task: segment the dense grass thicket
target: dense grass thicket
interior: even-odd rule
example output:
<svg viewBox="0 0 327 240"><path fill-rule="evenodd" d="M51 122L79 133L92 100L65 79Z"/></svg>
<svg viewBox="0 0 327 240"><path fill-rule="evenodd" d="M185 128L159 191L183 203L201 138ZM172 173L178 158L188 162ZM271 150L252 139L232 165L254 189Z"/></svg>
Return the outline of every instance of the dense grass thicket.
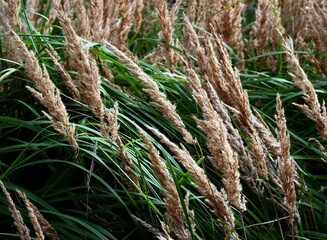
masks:
<svg viewBox="0 0 327 240"><path fill-rule="evenodd" d="M327 120L325 101L327 94L327 2L316 0L267 1L153 0L96 0L88 1L0 0L0 239L7 239L259 239L327 239L327 176L326 172Z"/></svg>

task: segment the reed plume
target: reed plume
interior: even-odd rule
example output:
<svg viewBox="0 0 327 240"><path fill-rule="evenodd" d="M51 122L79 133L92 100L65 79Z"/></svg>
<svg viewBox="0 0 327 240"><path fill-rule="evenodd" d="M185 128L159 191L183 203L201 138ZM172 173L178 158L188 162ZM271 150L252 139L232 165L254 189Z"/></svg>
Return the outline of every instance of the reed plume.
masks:
<svg viewBox="0 0 327 240"><path fill-rule="evenodd" d="M156 54L164 54L167 62L167 65L171 67L171 68L175 68L177 64L177 58L178 56L172 48L174 44L174 37L173 39L174 31L174 26L180 6L181 2L181 0L176 1L170 11L168 9L167 1L163 0L156 0L157 6L157 12L159 23L161 30L159 33L159 38L161 42L161 44Z"/></svg>
<svg viewBox="0 0 327 240"><path fill-rule="evenodd" d="M326 28L327 22L327 6L326 2L322 1L322 2L318 1L308 0L306 3L306 13L305 15L308 22L308 30L310 33L310 38L312 38L314 43L314 47L317 54L318 54L317 59L319 60L322 72L327 76L327 57L326 59L327 49L326 42L327 36L327 32Z"/></svg>
<svg viewBox="0 0 327 240"><path fill-rule="evenodd" d="M153 79L144 72L141 67L125 54L116 47L107 41L101 42L116 55L121 61L124 65L128 67L132 74L146 87L143 91L149 95L152 101L152 105L159 110L168 121L174 125L188 143L193 144L194 142L193 138L186 128L181 118L177 113L174 106L171 102L167 100L165 95L159 90L158 86Z"/></svg>
<svg viewBox="0 0 327 240"><path fill-rule="evenodd" d="M242 189L240 182L240 175L238 170L239 162L238 155L234 152L227 139L227 129L223 122L215 111L211 103L207 93L202 87L201 81L198 76L193 67L191 67L191 60L186 55L185 57L183 57L188 60L184 62L186 75L189 77L188 83L192 91L192 93L201 109L205 120L196 119L198 126L206 135L206 139L207 145L212 156L209 158L214 167L220 172L223 173L223 182L229 202L235 206L240 210L244 211L246 209L244 200L241 195Z"/></svg>
<svg viewBox="0 0 327 240"><path fill-rule="evenodd" d="M237 239L237 234L235 231L234 215L229 205L228 205L226 193L223 191L218 191L215 185L212 184L212 183L206 175L203 169L196 164L196 162L189 153L184 146L179 147L174 143L169 140L166 136L158 131L158 130L151 127L148 127L160 140L163 143L172 151L175 155L177 159L187 170L193 180L195 185L199 192L203 195L210 206L212 206L214 212L220 221L221 225L226 232L227 233L231 233L231 239Z"/></svg>
<svg viewBox="0 0 327 240"><path fill-rule="evenodd" d="M0 179L0 186L8 202L9 206L9 210L14 220L14 224L17 230L19 236L21 240L29 240L31 239L30 235L30 231L26 225L25 224L21 215L20 211L16 208L15 204L12 199L9 192L7 190L2 181Z"/></svg>
<svg viewBox="0 0 327 240"><path fill-rule="evenodd" d="M1 27L7 32L6 40L12 42L7 47L15 47L12 51L16 51L20 53L15 55L18 59L24 63L25 70L28 77L31 78L36 86L36 90L28 85L27 87L32 94L48 109L48 113L44 112L44 114L53 124L54 129L66 138L67 138L75 153L77 154L78 146L74 136L75 134L75 126L70 123L68 114L65 106L61 98L59 90L54 84L51 80L48 72L44 65L41 67L34 53L28 50L26 46L20 38L13 30L9 24L6 20L2 14L0 20Z"/></svg>
<svg viewBox="0 0 327 240"><path fill-rule="evenodd" d="M29 215L30 218L38 239L43 239L46 237L45 236L53 240L58 240L60 239L56 231L42 215L39 211L37 207L27 198L26 194L16 189L17 192L24 202L28 211Z"/></svg>
<svg viewBox="0 0 327 240"><path fill-rule="evenodd" d="M283 47L285 51L285 57L287 61L292 72L289 73L293 80L294 84L304 92L304 99L306 104L294 104L298 107L303 111L305 115L316 123L316 127L322 139L327 140L327 113L325 103L323 100L321 105L319 102L318 97L312 84L308 79L306 74L300 65L297 58L290 47L290 43L288 39L283 38Z"/></svg>
<svg viewBox="0 0 327 240"><path fill-rule="evenodd" d="M212 44L211 39L207 36L202 40L204 44L200 44L196 33L193 29L186 17L185 39L191 43L185 45L192 46L192 48L186 50L190 52L194 51L197 57L197 61L199 65L199 68L206 78L211 84L223 102L236 110L235 119L245 133L249 134L250 144L255 156L255 160L253 160L253 165L255 165L257 169L256 170L263 179L267 179L268 173L265 158L266 153L259 136L253 124L253 115L250 106L247 94L242 87L238 71L233 69L230 58L224 45L221 39L216 38L217 47L216 48L219 58L217 57Z"/></svg>
<svg viewBox="0 0 327 240"><path fill-rule="evenodd" d="M167 168L160 158L158 150L156 149L151 140L143 130L137 126L137 129L146 145L152 164L153 169L162 185L162 192L164 196L165 205L167 210L165 214L167 226L168 233L172 228L172 232L180 239L185 239L183 240L192 239L189 231L186 226L186 221L184 213L176 187L174 183L170 177Z"/></svg>
<svg viewBox="0 0 327 240"><path fill-rule="evenodd" d="M16 190L19 196L21 197L25 204L28 211L28 214L31 220L33 228L34 228L35 233L38 240L44 240L45 237L44 236L42 229L34 212L34 210L31 206L31 203L26 196L26 194L21 192L22 191Z"/></svg>
<svg viewBox="0 0 327 240"><path fill-rule="evenodd" d="M278 138L280 145L280 155L278 158L278 169L284 194L284 203L290 216L289 220L291 224L293 234L296 233L296 226L294 223L296 215L296 208L297 210L296 201L296 194L294 181L295 177L294 174L296 171L294 165L294 161L291 157L290 152L290 137L287 131L286 120L284 111L282 107L282 103L278 94L277 97L277 104L276 108L277 116L275 116L277 122L278 130Z"/></svg>
<svg viewBox="0 0 327 240"><path fill-rule="evenodd" d="M116 138L118 129L114 114L110 114L101 100L100 92L101 78L98 67L97 67L95 62L90 58L89 53L83 46L82 40L77 35L73 28L70 17L66 13L70 8L69 2L65 2L63 7L58 0L54 0L53 5L58 14L58 18L64 30L67 46L67 50L70 55L69 63L71 69L79 73L78 76L79 80L75 84L80 93L81 98L87 103L88 107L92 112L100 121L100 129L103 136L109 139L109 132L113 141Z"/></svg>
<svg viewBox="0 0 327 240"><path fill-rule="evenodd" d="M266 0L258 0L258 7L256 13L256 21L254 25L250 34L250 40L251 44L249 46L253 47L253 51L254 51L256 55L262 55L269 52L275 52L279 51L279 47L280 37L276 29L283 33L284 29L281 25L280 15L280 9L277 0L270 1ZM265 61L268 67L274 70L276 70L278 66L277 60L272 56L269 56L260 60L261 62Z"/></svg>
<svg viewBox="0 0 327 240"><path fill-rule="evenodd" d="M208 21L206 29L213 34L221 36L224 42L232 48L236 50L239 60L243 60L243 46L244 48L242 29L242 18L241 14L244 7L244 5L242 2L234 0L224 0L220 1L210 1L207 7L209 9L208 12L211 12L211 16L209 15ZM240 67L242 68L245 66L241 65ZM215 6L216 3L219 6Z"/></svg>

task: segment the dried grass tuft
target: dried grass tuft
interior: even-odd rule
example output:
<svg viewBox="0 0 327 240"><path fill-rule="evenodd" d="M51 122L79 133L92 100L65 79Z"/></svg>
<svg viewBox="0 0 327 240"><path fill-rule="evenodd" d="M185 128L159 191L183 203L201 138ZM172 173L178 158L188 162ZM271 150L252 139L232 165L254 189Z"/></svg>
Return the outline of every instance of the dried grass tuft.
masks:
<svg viewBox="0 0 327 240"><path fill-rule="evenodd" d="M279 51L279 47L280 37L276 29L279 29L280 32L284 31L284 29L281 25L280 15L281 15L277 0L270 1L268 0L258 0L258 7L256 13L256 20L255 24L252 29L250 36L250 45L253 49L256 55L262 55L266 53ZM261 63L265 61L269 68L276 70L278 66L278 62L274 56L269 56L265 58L261 58Z"/></svg>
<svg viewBox="0 0 327 240"><path fill-rule="evenodd" d="M190 59L186 56L184 57L189 61L184 61L185 71L189 79L188 83L196 100L202 111L205 120L196 119L198 126L206 135L206 142L212 157L209 158L214 167L220 172L223 173L223 181L227 194L229 202L235 206L240 210L244 211L246 209L244 200L241 195L242 189L240 182L240 175L238 170L239 162L238 156L233 150L228 141L227 136L227 129L223 122L215 111L206 92L202 87L202 83L193 67Z"/></svg>
<svg viewBox="0 0 327 240"><path fill-rule="evenodd" d="M79 73L78 78L80 78L76 82L76 86L80 93L81 98L87 103L88 107L92 112L100 121L100 129L103 136L114 141L117 135L117 122L114 114L110 114L107 110L101 99L100 93L101 77L99 73L99 70L94 61L90 58L89 53L83 46L82 40L78 36L74 30L70 16L66 12L70 12L70 6L67 0L63 6L58 0L54 0L53 5L58 14L58 18L64 30L67 46L67 50L70 55L69 63L71 69ZM114 108L114 113L117 111Z"/></svg>
<svg viewBox="0 0 327 240"><path fill-rule="evenodd" d="M119 153L119 155L122 161L122 166L124 169L124 170L130 179L123 178L124 183L125 182L129 189L135 192L138 192L137 188L140 187L139 181L137 177L134 172L134 164L128 153L125 150L124 144L123 143L119 135L118 135L116 139L116 143L118 147Z"/></svg>
<svg viewBox="0 0 327 240"><path fill-rule="evenodd" d="M23 200L25 204L28 211L28 214L31 220L36 236L38 240L44 240L45 238L41 227L35 214L34 210L31 206L31 202L28 199L25 193L22 192L18 190L16 190L18 194Z"/></svg>
<svg viewBox="0 0 327 240"><path fill-rule="evenodd" d="M290 137L287 131L286 120L284 111L282 108L282 103L278 94L277 96L277 105L276 110L277 114L276 118L278 127L278 137L280 145L280 155L278 158L278 170L281 181L284 194L284 202L290 217L289 219L291 224L293 234L297 233L297 228L294 222L295 221L297 205L296 207L296 194L294 180L295 178L294 173L296 172L295 167L294 161L291 157L290 152Z"/></svg>
<svg viewBox="0 0 327 240"><path fill-rule="evenodd" d="M245 133L247 133L249 137L249 142L254 154L251 165L255 165L257 174L263 179L267 179L268 176L266 158L267 152L264 147L264 143L262 142L253 122L254 116L251 110L247 93L243 89L238 71L232 67L231 60L222 40L216 36L215 40L217 55L215 54L213 43L210 37L206 35L203 39L201 45L197 35L186 17L185 38L187 42L186 46L191 46L191 49L185 49L189 52L195 52L199 68L203 74L205 79L211 84L221 99L225 104L236 110L234 117L237 123Z"/></svg>
<svg viewBox="0 0 327 240"><path fill-rule="evenodd" d="M306 74L300 65L297 58L290 47L290 43L288 39L283 38L283 47L285 51L285 55L286 59L292 72L293 73L289 72L289 73L293 80L294 84L304 92L304 99L306 104L294 104L302 110L306 116L312 120L316 123L316 127L322 139L327 140L327 113L325 103L323 100L321 105L319 102L318 97L312 84L308 79Z"/></svg>
<svg viewBox="0 0 327 240"><path fill-rule="evenodd" d="M181 133L187 143L193 144L195 141L191 135L186 128L181 118L177 113L173 104L167 100L166 96L159 90L158 86L155 81L142 70L140 66L136 63L129 57L112 44L106 41L101 42L109 49L121 60L124 65L128 67L132 74L146 87L143 91L149 95L152 101L152 105L160 111L167 120L175 126L177 130Z"/></svg>
<svg viewBox="0 0 327 240"><path fill-rule="evenodd" d="M155 228L146 222L139 218L133 215L132 216L133 218L143 226L158 239L161 240L174 240L165 232L161 232L159 229Z"/></svg>
<svg viewBox="0 0 327 240"><path fill-rule="evenodd" d="M14 224L17 230L19 236L21 240L27 240L31 239L30 235L30 231L25 224L21 215L20 211L18 210L17 209L10 195L10 194L5 187L2 181L0 179L0 186L3 192L4 193L9 205L9 210L14 220Z"/></svg>
<svg viewBox="0 0 327 240"><path fill-rule="evenodd" d="M142 129L137 126L137 129L146 145L146 147L150 155L150 158L152 162L153 169L156 174L162 185L162 192L164 196L165 205L167 210L165 214L166 220L167 225L168 223L168 232L171 232L170 229L172 229L172 231L179 239L192 239L191 235L186 226L186 221L184 213L176 187L174 183L170 177L167 168L160 158L158 151L152 143L150 139L147 135Z"/></svg>
<svg viewBox="0 0 327 240"><path fill-rule="evenodd" d="M26 195L18 190L15 191L17 191L19 195L23 200L26 205L29 215L30 219L31 217L32 224L36 232L38 239L43 239L46 237L53 240L60 240L59 236L58 236L57 232L42 215L34 204L30 202ZM39 238L42 237L43 235L43 238Z"/></svg>
<svg viewBox="0 0 327 240"><path fill-rule="evenodd" d="M159 23L161 30L159 33L159 37L161 44L155 55L161 54L165 55L167 63L171 68L175 68L177 64L178 56L175 52L171 46L174 46L174 26L180 6L181 0L176 1L173 6L169 12L167 1L165 0L156 0L157 6L157 12Z"/></svg>
<svg viewBox="0 0 327 240"><path fill-rule="evenodd" d="M168 138L157 130L151 127L148 127L160 140L163 143L167 145L170 150L174 153L177 159L187 170L193 180L195 185L199 192L203 195L210 206L212 206L214 212L220 221L221 225L226 232L232 234L232 239L237 238L237 234L235 231L234 216L232 211L229 205L228 205L226 193L222 191L218 191L216 187L212 183L206 175L203 169L196 164L196 162L185 148L184 146L178 147L175 143L171 142Z"/></svg>
<svg viewBox="0 0 327 240"><path fill-rule="evenodd" d="M64 104L61 99L59 90L50 79L48 72L44 65L42 70L36 57L33 52L29 51L27 47L19 37L13 30L9 24L6 20L2 14L0 17L0 23L4 30L6 30L8 35L7 34L6 41L12 42L7 47L16 47L11 51L16 51L20 53L14 56L24 63L24 65L27 76L33 80L36 86L36 89L28 86L27 87L33 95L35 97L48 109L48 113L43 112L44 114L53 124L54 129L66 138L67 138L75 153L77 154L78 150L78 145L74 136L75 134L75 126L69 122L69 117Z"/></svg>

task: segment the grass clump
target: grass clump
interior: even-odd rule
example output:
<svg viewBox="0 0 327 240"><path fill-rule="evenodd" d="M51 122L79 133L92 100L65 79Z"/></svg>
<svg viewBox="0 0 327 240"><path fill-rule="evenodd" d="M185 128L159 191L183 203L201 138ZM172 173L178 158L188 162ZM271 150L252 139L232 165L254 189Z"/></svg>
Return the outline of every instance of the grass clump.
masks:
<svg viewBox="0 0 327 240"><path fill-rule="evenodd" d="M325 35L327 4L310 1L296 1L291 5L285 1L161 1L106 1L102 0L88 1L8 1L0 0L0 107L0 185L3 193L0 197L0 236L5 239L17 238L28 239L163 239L326 239L326 165L327 119L325 101L327 81L326 76L326 49L322 43Z"/></svg>

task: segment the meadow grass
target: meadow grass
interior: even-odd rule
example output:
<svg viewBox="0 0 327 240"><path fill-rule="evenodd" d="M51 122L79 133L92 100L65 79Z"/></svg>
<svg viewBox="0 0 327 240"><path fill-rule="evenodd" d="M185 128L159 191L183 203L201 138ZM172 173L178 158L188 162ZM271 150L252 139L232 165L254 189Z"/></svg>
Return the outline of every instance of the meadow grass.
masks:
<svg viewBox="0 0 327 240"><path fill-rule="evenodd" d="M326 25L327 4L315 0L269 1L215 1L193 0L186 1L100 0L38 1L0 0L0 188L0 235L2 239L266 239L327 239L326 170L327 116L325 102L327 92Z"/></svg>

